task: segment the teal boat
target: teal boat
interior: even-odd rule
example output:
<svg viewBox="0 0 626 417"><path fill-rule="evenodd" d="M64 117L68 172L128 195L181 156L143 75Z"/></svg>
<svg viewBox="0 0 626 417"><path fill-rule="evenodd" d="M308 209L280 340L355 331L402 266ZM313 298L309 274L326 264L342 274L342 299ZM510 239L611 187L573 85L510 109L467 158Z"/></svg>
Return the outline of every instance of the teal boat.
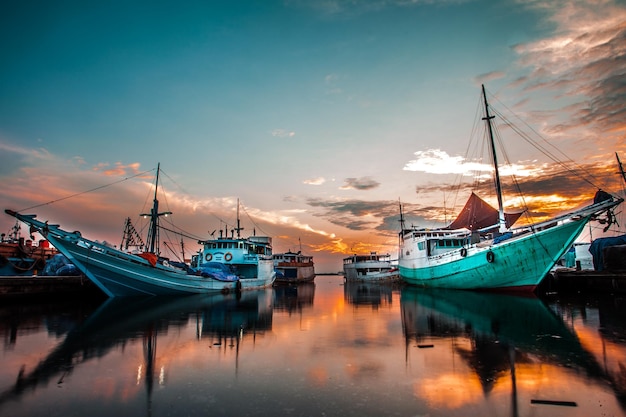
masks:
<svg viewBox="0 0 626 417"><path fill-rule="evenodd" d="M401 278L409 284L426 287L472 290L499 290L532 292L579 236L589 221L599 219L605 214L610 219L614 218L611 210L624 201L599 189L592 204L572 212L535 224L514 228L510 227L522 213L504 214L498 165L491 122L493 117L490 113L484 86L482 90L485 115L495 176L494 180L499 206L497 210L473 193L457 219L444 229L405 228L402 212L399 242L399 269Z"/></svg>

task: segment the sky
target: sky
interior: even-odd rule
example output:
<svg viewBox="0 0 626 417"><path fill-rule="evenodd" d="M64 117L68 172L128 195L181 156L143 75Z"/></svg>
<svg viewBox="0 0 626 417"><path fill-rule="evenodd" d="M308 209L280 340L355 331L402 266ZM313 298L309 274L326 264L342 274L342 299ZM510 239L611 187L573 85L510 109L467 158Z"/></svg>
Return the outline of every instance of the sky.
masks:
<svg viewBox="0 0 626 417"><path fill-rule="evenodd" d="M120 245L127 216L145 237L145 223L139 215L151 208L156 167L160 164L159 202L172 213L168 226L184 232L187 255L214 231L234 228L238 203L243 235L271 235L276 253L291 250L313 255L317 272L338 272L347 255L374 251L396 255L400 201L407 224L434 228L450 222L476 184L482 198L496 205L480 144L470 149L483 83L492 108L500 106L538 134L539 150L509 135L513 130L499 116L494 119L506 150L503 180L507 211L521 208L522 200L512 194L513 177L523 190L529 215L536 220L589 202L598 187L617 194L624 191L617 173L616 152L626 161L626 3L622 1L532 0L353 0L205 1L11 2L0 16L0 207L31 214L92 239ZM16 221L5 213L0 218L0 231L8 234ZM181 238L175 234L160 236L173 247Z"/></svg>

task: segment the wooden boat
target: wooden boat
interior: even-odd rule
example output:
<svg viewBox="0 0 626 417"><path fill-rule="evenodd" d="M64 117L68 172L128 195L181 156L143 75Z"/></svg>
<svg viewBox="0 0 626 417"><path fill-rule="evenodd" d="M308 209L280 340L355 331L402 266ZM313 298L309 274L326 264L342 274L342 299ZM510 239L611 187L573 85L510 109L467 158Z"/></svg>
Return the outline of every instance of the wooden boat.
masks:
<svg viewBox="0 0 626 417"><path fill-rule="evenodd" d="M394 281L399 280L399 272L397 267L392 262L390 254L379 254L375 251L367 255L359 255L355 254L343 259L343 267L345 279L347 281L380 282L383 281Z"/></svg>
<svg viewBox="0 0 626 417"><path fill-rule="evenodd" d="M20 236L21 227L17 221L9 235L2 234L0 241L0 276L32 276L41 274L49 260L59 253L56 249L50 246L48 241L44 239L40 240L37 245L33 245L33 240L24 238Z"/></svg>
<svg viewBox="0 0 626 417"><path fill-rule="evenodd" d="M445 228L435 229L405 228L401 212L399 267L401 278L409 284L427 287L474 290L481 289L501 289L515 291L532 292L555 264L565 253L581 233L588 222L605 214L612 216L611 209L623 202L622 198L615 197L601 190L597 193L593 203L578 210L539 223L517 228L510 227L522 213L504 214L497 158L491 124L492 118L483 85L482 90L486 122L489 134L491 155L494 162L495 186L499 207L497 211L473 193L455 221Z"/></svg>
<svg viewBox="0 0 626 417"><path fill-rule="evenodd" d="M37 220L35 215L24 215L8 209L5 212L23 222L46 238L109 297L148 295L176 295L200 293L222 292L271 286L274 278L271 253L267 253L266 245L242 242L228 239L219 242L219 249L210 249L210 241L206 242L204 250L199 256L206 260L211 252L217 257L218 252L224 253L223 258L226 263L241 264L242 268L233 270L230 274L219 273L216 269L201 264L194 268L182 263L171 262L160 255L158 247L159 218L171 212L159 212L159 203L157 198L158 182L160 167L158 167L153 205L150 213L145 215L150 218L150 228L148 234L148 249L144 252L136 254L117 249L107 244L84 238L79 231L68 232L55 225ZM243 246L238 249L225 250L227 245L235 244ZM228 259L236 254L238 258ZM257 268L263 272L257 272Z"/></svg>
<svg viewBox="0 0 626 417"><path fill-rule="evenodd" d="M315 272L313 258L312 256L303 255L300 250L296 253L289 251L278 254L273 254L274 267L276 271L276 283L283 283L290 284L313 281L315 277Z"/></svg>

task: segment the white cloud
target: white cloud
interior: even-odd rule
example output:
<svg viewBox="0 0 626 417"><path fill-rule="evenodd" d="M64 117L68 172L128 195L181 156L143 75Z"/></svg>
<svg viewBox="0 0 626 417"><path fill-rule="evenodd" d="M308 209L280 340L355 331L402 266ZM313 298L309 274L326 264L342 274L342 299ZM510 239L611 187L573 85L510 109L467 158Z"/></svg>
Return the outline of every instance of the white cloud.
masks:
<svg viewBox="0 0 626 417"><path fill-rule="evenodd" d="M275 129L274 129L270 132L272 136L277 137L287 137L292 138L290 137L295 137L296 134L295 131L290 131L286 129L279 128Z"/></svg>
<svg viewBox="0 0 626 417"><path fill-rule="evenodd" d="M318 178L313 178L304 180L303 183L309 185L321 185L325 183L326 181L324 177L316 177Z"/></svg>
<svg viewBox="0 0 626 417"><path fill-rule="evenodd" d="M450 156L444 151L437 149L431 149L426 151L421 151L415 152L416 159L409 161L403 169L409 171L423 172L431 174L460 174L466 176L484 176L480 174L493 172L493 166L489 163L485 163L465 160L462 156ZM537 175L543 170L544 166L536 166L532 160L531 162L523 163L510 164L500 167L500 175L505 176L514 175L520 177L525 177Z"/></svg>
<svg viewBox="0 0 626 417"><path fill-rule="evenodd" d="M419 151L415 152L416 159L407 162L403 170L429 173L436 174L459 174L468 175L477 171L491 171L491 165L477 162L469 162L459 155L454 157L449 155L444 151L437 149L431 149L426 151Z"/></svg>

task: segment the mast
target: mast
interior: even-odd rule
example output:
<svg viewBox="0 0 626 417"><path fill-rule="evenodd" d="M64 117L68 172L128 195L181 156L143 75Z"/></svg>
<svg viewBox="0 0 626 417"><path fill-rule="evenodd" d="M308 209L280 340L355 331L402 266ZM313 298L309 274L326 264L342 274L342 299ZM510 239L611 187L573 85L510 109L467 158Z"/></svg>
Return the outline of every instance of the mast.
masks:
<svg viewBox="0 0 626 417"><path fill-rule="evenodd" d="M502 197L502 192L497 157L491 121L495 116L489 115L489 108L486 96L485 88L483 83L482 89L485 111L485 117L481 120L485 120L487 124L489 133L490 144L495 172L495 184L498 203L498 213L499 211L498 220L500 233L506 232L506 225Z"/></svg>
<svg viewBox="0 0 626 417"><path fill-rule="evenodd" d="M150 217L150 228L148 232L148 252L156 254L160 254L158 241L159 235L158 220L160 216L166 216L173 213L168 211L159 213L159 202L157 198L158 185L160 169L160 163L158 163L157 170L153 203L153 206L150 213L139 214L145 217Z"/></svg>
<svg viewBox="0 0 626 417"><path fill-rule="evenodd" d="M625 183L626 183L626 173L620 160L619 156L617 152L615 152L615 154L620 172L621 175Z"/></svg>
<svg viewBox="0 0 626 417"><path fill-rule="evenodd" d="M241 227L240 226L239 207L239 198L237 201L237 226L235 229L237 233L237 237L239 240L240 236L240 231L244 229Z"/></svg>

